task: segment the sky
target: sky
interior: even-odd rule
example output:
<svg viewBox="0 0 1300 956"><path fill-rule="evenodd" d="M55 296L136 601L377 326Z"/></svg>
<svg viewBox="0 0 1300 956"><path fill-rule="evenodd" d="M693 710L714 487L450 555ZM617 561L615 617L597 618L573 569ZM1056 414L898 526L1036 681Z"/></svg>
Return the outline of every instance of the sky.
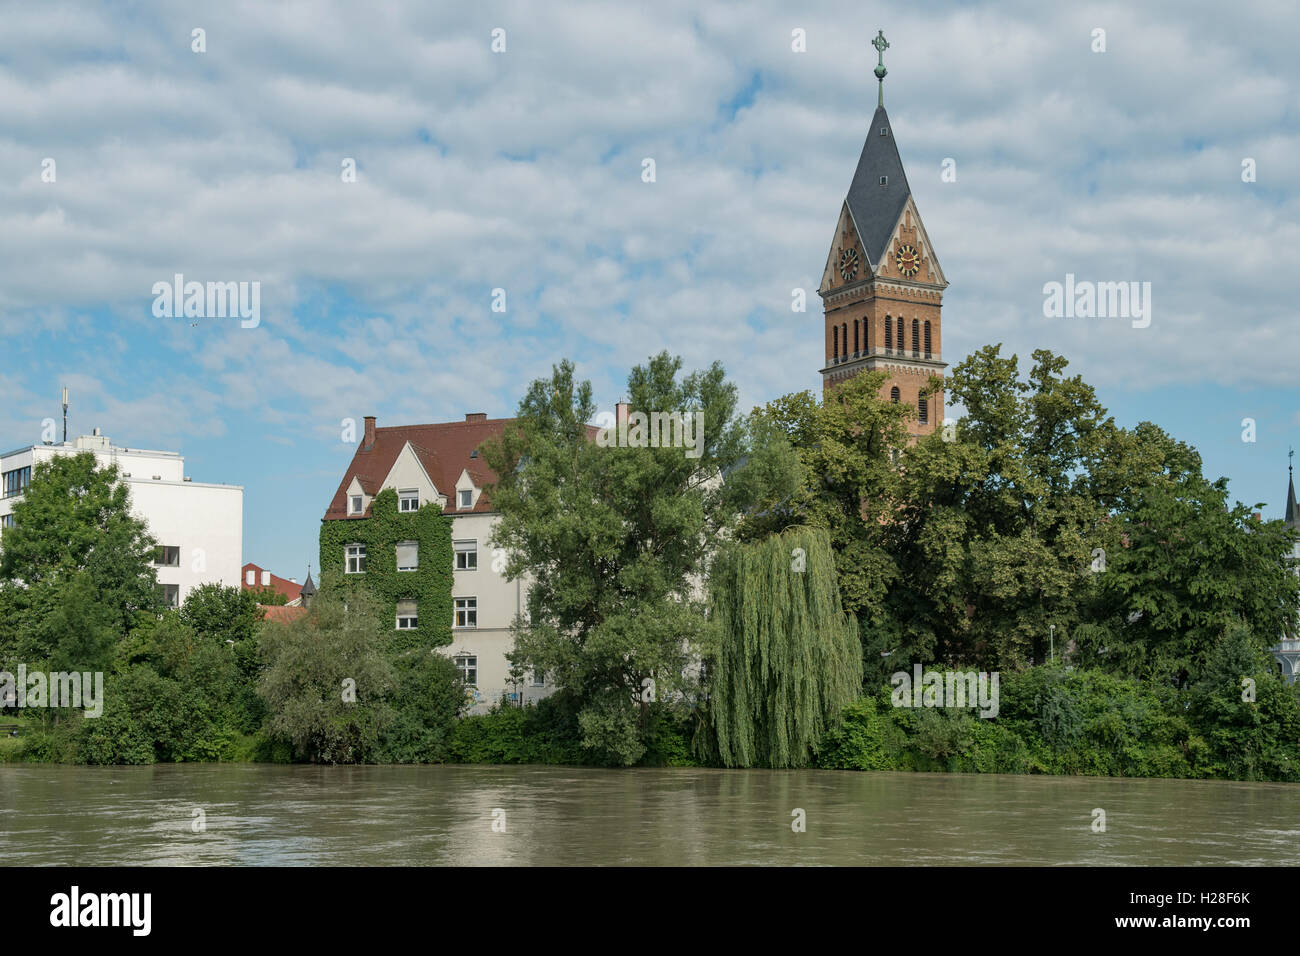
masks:
<svg viewBox="0 0 1300 956"><path fill-rule="evenodd" d="M719 359L740 391L742 409L820 384L824 325L816 288L877 99L875 33L887 36L885 102L916 203L945 274L942 358L951 365L990 342L1027 361L1037 347L1064 354L1122 425L1150 420L1202 451L1207 475L1229 477L1232 496L1280 517L1290 444L1300 446L1300 338L1293 325L1300 228L1300 68L1294 54L1300 11L1293 2L1001 3L528 3L233 3L0 4L0 447L34 444L68 386L70 436L101 428L117 445L180 451L194 480L244 486L244 558L298 581L316 563L319 522L353 453L342 423L374 414L381 426L512 415L528 383L569 357L607 410L622 397L628 370L664 348L695 370ZM1044 284L1076 280L1150 282L1152 322L1044 316ZM153 286L180 273L187 281L260 282L260 321L155 316ZM792 312L794 289L806 290L808 311ZM494 289L505 290L505 312L493 312Z"/></svg>

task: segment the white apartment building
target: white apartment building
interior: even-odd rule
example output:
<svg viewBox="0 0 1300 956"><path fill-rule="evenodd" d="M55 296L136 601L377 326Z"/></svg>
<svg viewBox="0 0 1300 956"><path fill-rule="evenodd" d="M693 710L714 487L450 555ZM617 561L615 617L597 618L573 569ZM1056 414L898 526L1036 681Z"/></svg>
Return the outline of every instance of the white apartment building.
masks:
<svg viewBox="0 0 1300 956"><path fill-rule="evenodd" d="M538 700L555 690L543 674L526 674L521 684L511 684L507 654L512 649L511 623L522 610L527 584L504 577L504 558L497 560L490 542L498 518L482 488L495 479L477 450L485 441L498 437L509 419L488 419L485 413L468 414L464 422L377 428L374 416L365 418L365 433L325 515L323 521L364 519L379 491L390 488L398 493L399 510L415 510L429 502L437 502L452 519L453 556L453 643L438 650L454 661L474 696L470 713L482 713L503 698L522 704ZM399 602L394 628L418 627L419 609L415 602ZM365 554L348 554L346 570L355 574L364 566Z"/></svg>
<svg viewBox="0 0 1300 956"><path fill-rule="evenodd" d="M190 590L206 582L239 587L242 550L242 518L243 490L241 486L194 482L184 474L184 457L173 452L116 447L95 428L93 434L70 441L29 446L0 455L0 547L3 547L3 529L13 525L13 508L29 484L36 465L56 456L92 452L101 467L116 464L129 492L131 510L147 527L158 547L155 566L167 603L175 607L183 603Z"/></svg>

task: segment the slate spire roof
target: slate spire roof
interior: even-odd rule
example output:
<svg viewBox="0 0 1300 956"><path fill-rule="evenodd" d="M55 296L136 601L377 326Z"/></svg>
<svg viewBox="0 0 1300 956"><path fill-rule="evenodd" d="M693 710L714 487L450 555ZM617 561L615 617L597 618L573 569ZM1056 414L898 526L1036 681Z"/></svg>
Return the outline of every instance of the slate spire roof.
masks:
<svg viewBox="0 0 1300 956"><path fill-rule="evenodd" d="M1295 525L1300 524L1300 514L1297 513L1297 502L1293 478L1289 477L1288 493L1285 516L1285 520L1288 525Z"/></svg>
<svg viewBox="0 0 1300 956"><path fill-rule="evenodd" d="M892 128L885 107L881 106L875 111L846 200L857 231L873 269L882 261L888 241L910 195L910 190L896 145ZM879 185L883 176L887 184Z"/></svg>

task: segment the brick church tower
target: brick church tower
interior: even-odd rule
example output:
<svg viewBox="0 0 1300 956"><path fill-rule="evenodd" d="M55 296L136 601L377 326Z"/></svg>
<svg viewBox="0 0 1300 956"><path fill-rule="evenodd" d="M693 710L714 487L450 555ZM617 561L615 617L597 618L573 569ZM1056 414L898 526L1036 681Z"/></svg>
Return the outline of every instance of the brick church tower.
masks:
<svg viewBox="0 0 1300 956"><path fill-rule="evenodd" d="M913 437L932 433L943 420L943 392L926 393L926 384L931 375L941 375L946 365L941 359L941 301L946 282L914 203L883 101L883 52L888 46L881 32L873 42L878 52L879 100L849 190L843 204L818 292L824 303L825 366L821 371L824 390L860 372L885 369L889 374L880 396L910 405L917 413L910 430Z"/></svg>

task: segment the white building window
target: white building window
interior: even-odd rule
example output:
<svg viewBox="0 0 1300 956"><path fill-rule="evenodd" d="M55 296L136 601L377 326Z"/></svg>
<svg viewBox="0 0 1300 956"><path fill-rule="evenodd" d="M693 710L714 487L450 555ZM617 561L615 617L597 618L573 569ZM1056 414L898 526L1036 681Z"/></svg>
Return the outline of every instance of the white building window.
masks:
<svg viewBox="0 0 1300 956"><path fill-rule="evenodd" d="M455 628L473 628L477 626L477 597L472 597L455 599Z"/></svg>
<svg viewBox="0 0 1300 956"><path fill-rule="evenodd" d="M359 514L363 512L363 497L359 495L351 496L351 514Z"/></svg>
<svg viewBox="0 0 1300 956"><path fill-rule="evenodd" d="M455 560L455 570L465 571L472 570L477 570L477 539L454 542Z"/></svg>
<svg viewBox="0 0 1300 956"><path fill-rule="evenodd" d="M409 489L399 491L399 512L417 512L420 506L418 489Z"/></svg>
<svg viewBox="0 0 1300 956"><path fill-rule="evenodd" d="M461 674L462 679L466 685L477 686L477 656L457 656L453 658L454 664Z"/></svg>
<svg viewBox="0 0 1300 956"><path fill-rule="evenodd" d="M417 604L413 601L398 601L396 609L396 630L416 629L418 625Z"/></svg>
<svg viewBox="0 0 1300 956"><path fill-rule="evenodd" d="M546 686L546 675L545 671L535 670L532 676L532 687L539 688Z"/></svg>
<svg viewBox="0 0 1300 956"><path fill-rule="evenodd" d="M466 509L472 507L473 499L473 490L462 490L458 492L459 496L459 508Z"/></svg>
<svg viewBox="0 0 1300 956"><path fill-rule="evenodd" d="M256 573L254 569L249 569L246 573L245 578L246 584L251 587L255 585Z"/></svg>
<svg viewBox="0 0 1300 956"><path fill-rule="evenodd" d="M179 585L173 584L162 584L163 600L164 606L171 608L176 608L180 606L179 595Z"/></svg>
<svg viewBox="0 0 1300 956"><path fill-rule="evenodd" d="M403 541L396 544L396 564L398 572L406 572L418 570L418 541Z"/></svg>
<svg viewBox="0 0 1300 956"><path fill-rule="evenodd" d="M179 567L180 563L180 550L179 546L160 546L155 548L153 563L157 566L166 567Z"/></svg>
<svg viewBox="0 0 1300 956"><path fill-rule="evenodd" d="M351 574L365 573L366 567L366 546L358 544L347 546L345 555L346 559L345 572Z"/></svg>

